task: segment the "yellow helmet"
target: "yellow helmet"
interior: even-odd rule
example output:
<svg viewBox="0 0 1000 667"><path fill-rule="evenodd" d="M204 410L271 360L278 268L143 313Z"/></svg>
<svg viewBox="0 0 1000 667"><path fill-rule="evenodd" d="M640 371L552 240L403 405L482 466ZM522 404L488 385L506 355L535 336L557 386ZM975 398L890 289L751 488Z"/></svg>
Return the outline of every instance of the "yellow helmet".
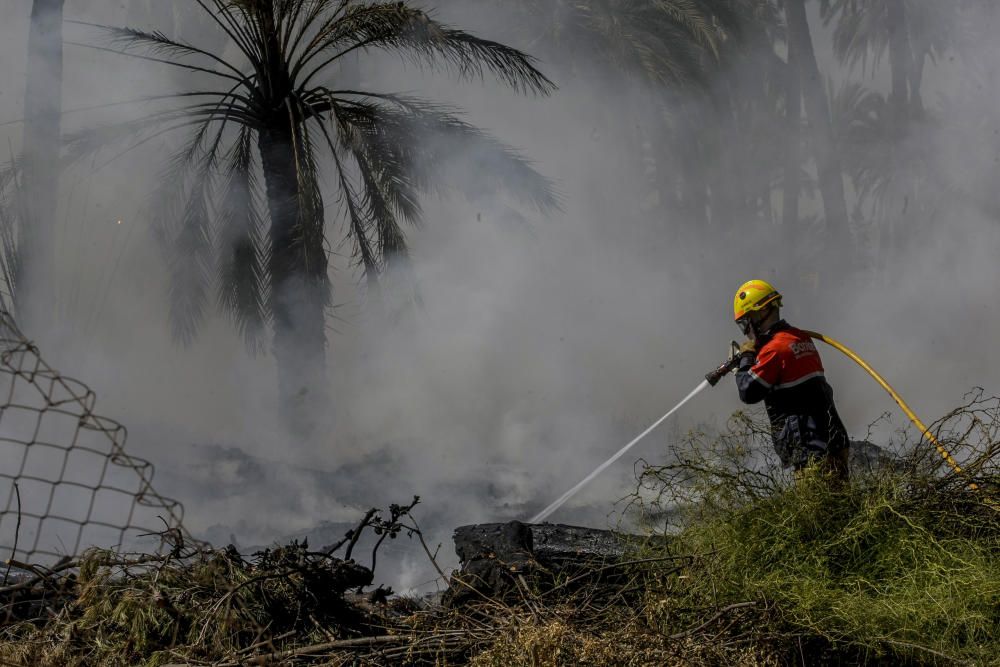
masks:
<svg viewBox="0 0 1000 667"><path fill-rule="evenodd" d="M758 311L772 304L780 306L782 296L771 284L762 280L751 280L740 286L736 293L734 301L734 319L738 321L750 312Z"/></svg>

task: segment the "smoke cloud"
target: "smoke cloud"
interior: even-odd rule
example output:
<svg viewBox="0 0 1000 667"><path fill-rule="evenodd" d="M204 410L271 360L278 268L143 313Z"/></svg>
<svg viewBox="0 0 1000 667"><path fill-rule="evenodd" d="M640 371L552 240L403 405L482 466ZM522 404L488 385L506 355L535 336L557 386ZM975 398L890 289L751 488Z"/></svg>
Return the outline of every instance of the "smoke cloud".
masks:
<svg viewBox="0 0 1000 667"><path fill-rule="evenodd" d="M340 227L328 218L334 292L328 354L332 401L320 436L307 446L281 431L277 414L276 373L271 357L250 355L223 316L211 316L193 345L173 343L166 314L166 268L150 229L148 200L166 153L160 143L72 168L63 174L56 245L57 330L32 333L51 365L90 384L98 393L98 411L129 425L129 449L157 464L160 491L183 500L192 532L248 547L307 532L326 521L334 532L370 507L422 496L417 515L448 554L451 528L463 523L526 518L566 490L675 403L723 359L729 340L738 337L728 309L734 288L752 276L772 280L784 293L787 319L842 340L871 362L927 421L945 414L974 385L998 392L1000 317L993 306L1000 279L998 210L982 200L984 169L996 176L998 89L979 88L976 99L954 77L962 63L944 59L925 72L924 101L936 121L926 123L910 138L947 187L934 215L916 215L910 200L891 214L896 230L880 267L829 251L819 224L804 225L806 239L793 246L779 222L746 216L728 223L686 216L659 205L656 185L726 165L736 185L760 180L753 160L736 159L746 146L734 144L717 152L718 164L687 163L663 144L664 95L642 80L613 75L582 54L575 62L542 61L540 66L561 88L549 98L521 97L491 82L462 82L404 65L389 55L365 56L360 73L366 88L415 94L464 109L468 120L518 149L558 185L564 209L546 218L492 192L490 173L464 173L485 183L481 198L445 196L424 201L426 226L408 230L420 309L386 312L365 299ZM187 79L163 67L67 44L63 106L74 110L178 89ZM158 3L70 2L66 17L86 22L168 27L191 41L213 39L190 10ZM893 426L906 425L879 387L831 350L822 350L842 417L855 438L886 410ZM0 34L0 123L22 117L28 2L6 4ZM632 468L624 460L552 518L560 522L615 523L615 501L630 490ZM662 461L672 438L698 423L719 423L740 404L726 381L633 451L635 456ZM437 17L490 38L532 51L527 30L500 11L485 11L468 3L441 3ZM404 540L393 553L401 586L415 586L434 577ZM810 14L821 69L839 82L859 79L833 60L829 30ZM66 130L130 117L138 107L125 105L66 114ZM709 132L718 120L691 95L674 94L669 114L700 113ZM986 69L1000 65L1000 53L985 44L962 56ZM869 215L858 213L852 231L864 249L875 243ZM0 125L1 146L18 153L22 126ZM822 214L818 198L808 193L801 204L807 221ZM72 24L66 40L96 43L93 32ZM749 74L763 64L750 58L733 66ZM966 123L973 103L980 126ZM335 212L335 189L324 194ZM862 83L885 90L878 77Z"/></svg>

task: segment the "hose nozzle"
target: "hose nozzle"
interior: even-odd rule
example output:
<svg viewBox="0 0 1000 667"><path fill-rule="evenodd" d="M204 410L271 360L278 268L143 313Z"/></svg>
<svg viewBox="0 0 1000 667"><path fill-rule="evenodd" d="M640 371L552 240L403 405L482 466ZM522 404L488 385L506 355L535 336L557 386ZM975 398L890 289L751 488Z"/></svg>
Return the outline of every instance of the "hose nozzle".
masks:
<svg viewBox="0 0 1000 667"><path fill-rule="evenodd" d="M713 388L724 376L736 369L739 364L740 359L739 350L739 344L734 341L731 344L731 353L729 358L716 369L705 375L705 378Z"/></svg>

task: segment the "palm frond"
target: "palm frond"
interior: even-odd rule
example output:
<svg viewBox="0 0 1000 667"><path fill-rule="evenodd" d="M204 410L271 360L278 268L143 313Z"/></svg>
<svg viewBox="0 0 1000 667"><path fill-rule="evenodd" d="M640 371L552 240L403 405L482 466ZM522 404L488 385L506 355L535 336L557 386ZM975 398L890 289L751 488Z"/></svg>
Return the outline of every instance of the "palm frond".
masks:
<svg viewBox="0 0 1000 667"><path fill-rule="evenodd" d="M209 122L202 122L189 138L186 144L171 157L154 194L152 216L155 234L167 256L169 279L168 287L169 319L174 339L185 345L192 342L204 318L212 281L213 252L210 203L216 167L220 158L220 148L226 129L225 124L214 126Z"/></svg>
<svg viewBox="0 0 1000 667"><path fill-rule="evenodd" d="M152 113L140 118L122 122L111 123L67 134L64 138L64 164L71 165L84 158L123 144L128 144L124 149L112 157L111 161L160 137L180 130L194 128L196 132L205 133L213 123L223 128L231 122L246 127L254 128L257 124L257 116L254 109L249 107L250 100L231 89L227 92L209 93L191 93L198 96L216 97L215 101L188 105ZM183 93L176 97L185 97Z"/></svg>
<svg viewBox="0 0 1000 667"><path fill-rule="evenodd" d="M309 281L315 285L328 285L328 262L325 247L324 207L320 184L320 171L317 161L317 141L310 132L310 123L298 123L293 134L296 176L298 180L298 207L299 217L296 223L297 244L301 244L301 264L298 268ZM296 100L295 106L288 109L290 119L301 118L305 111Z"/></svg>
<svg viewBox="0 0 1000 667"><path fill-rule="evenodd" d="M134 53L117 49L70 41L66 41L65 44L92 50L126 56L151 62L154 62L194 72L202 73L242 83L243 79L240 77L230 73L179 61L170 59Z"/></svg>
<svg viewBox="0 0 1000 667"><path fill-rule="evenodd" d="M862 71L874 73L888 49L889 41L888 18L885 2L872 2L868 0L837 0L831 5L830 16L839 15L840 19L834 29L833 42L835 54L840 61L852 67L860 66Z"/></svg>
<svg viewBox="0 0 1000 667"><path fill-rule="evenodd" d="M639 73L653 84L660 85L671 82L685 84L697 79L696 73L700 71L699 59L700 47L685 35L679 40L671 42L671 48L665 48L661 32L664 28L655 24L643 24L642 19L633 13L624 17L612 12L588 12L585 19L589 33L601 40L593 55L599 65L608 69ZM676 26L668 26L668 30L677 33Z"/></svg>
<svg viewBox="0 0 1000 667"><path fill-rule="evenodd" d="M248 348L255 353L264 350L264 335L269 315L267 311L267 277L262 234L262 220L256 200L259 184L256 177L253 156L253 134L248 128L242 128L224 167L226 179L217 216L216 252L219 259L217 279L219 304L229 315Z"/></svg>
<svg viewBox="0 0 1000 667"><path fill-rule="evenodd" d="M353 152L361 177L365 195L365 202L369 217L374 223L381 258L384 267L388 268L396 261L406 254L408 250L404 235L398 223L394 208L385 191L384 180L376 173L363 150Z"/></svg>
<svg viewBox="0 0 1000 667"><path fill-rule="evenodd" d="M294 79L301 75L300 89L308 89L310 81L337 59L360 49L373 48L390 49L403 55L408 54L413 62L431 66L442 64L451 68L461 77L483 78L487 72L515 90L547 95L555 88L554 84L537 69L534 58L514 48L475 36L467 32L437 22L424 11L397 2L380 2L352 7L328 29L329 35L304 52L292 70Z"/></svg>
<svg viewBox="0 0 1000 667"><path fill-rule="evenodd" d="M391 149L400 147L387 146L378 131L374 117L371 122L355 124L337 123L336 131L345 149L350 152L369 181L376 186L393 216L414 225L419 225L422 218L422 208L419 201L418 182L413 178L420 172L410 159L407 151ZM371 155L379 155L377 166L371 162ZM383 96L389 100L395 96ZM327 99L336 99L331 96Z"/></svg>
<svg viewBox="0 0 1000 667"><path fill-rule="evenodd" d="M21 168L22 157L15 154L8 163L4 164L0 171L0 194L6 193L11 186L16 184Z"/></svg>
<svg viewBox="0 0 1000 667"><path fill-rule="evenodd" d="M168 294L169 300L169 317L174 338L185 345L192 341L204 319L211 279L211 247L210 222L208 198L211 190L212 170L207 166L196 175L191 187L180 223L179 233L167 239L169 245L168 268L170 278Z"/></svg>
<svg viewBox="0 0 1000 667"><path fill-rule="evenodd" d="M393 217L385 204L381 193L377 191L369 192L365 183L364 195L357 194L345 164L341 157L342 148L327 127L322 123L317 123L318 128L333 159L337 176L340 193L339 201L343 202L350 232L349 236L353 243L353 255L361 269L370 293L375 293L378 288L378 281L383 266L370 237L373 226L377 235L379 226L378 217L383 216Z"/></svg>
<svg viewBox="0 0 1000 667"><path fill-rule="evenodd" d="M834 91L832 84L828 84L834 133L844 165L861 199L867 199L884 187L885 183L896 170L892 168L893 150L890 140L888 106L884 96L855 82L847 82Z"/></svg>
<svg viewBox="0 0 1000 667"><path fill-rule="evenodd" d="M13 313L17 300L19 278L22 274L21 254L17 240L21 223L20 196L17 180L16 160L12 160L11 165L0 171L0 276L3 286L0 290L0 305L7 313Z"/></svg>
<svg viewBox="0 0 1000 667"><path fill-rule="evenodd" d="M343 163L337 154L336 147L325 128L321 130L330 143L332 155L334 159L343 203L354 243L355 255L360 265L370 287L374 287L381 272L380 264L369 235L371 224L370 220L365 217L363 210Z"/></svg>
<svg viewBox="0 0 1000 667"><path fill-rule="evenodd" d="M242 80L248 76L234 65L213 53L182 41L170 38L158 31L146 31L129 27L120 27L86 23L82 24L96 28L107 35L110 44L117 46L123 55L136 55L132 50L138 48L144 48L147 53L157 56L172 57L197 56L206 58L228 70Z"/></svg>
<svg viewBox="0 0 1000 667"><path fill-rule="evenodd" d="M385 171L413 189L443 192L455 190L472 199L488 194L504 191L544 212L559 208L559 201L552 182L534 169L530 162L514 150L483 131L462 120L446 107L403 96L382 95L350 100L339 98L332 108L338 122L359 132L366 145L367 159L377 173ZM316 113L330 106L330 97L324 96L311 105ZM483 179L482 173L490 173L493 178Z"/></svg>
<svg viewBox="0 0 1000 667"><path fill-rule="evenodd" d="M301 2L296 4L303 8L308 4L308 9L305 13L299 12L302 17L300 22L297 16L289 19L287 29L288 35L283 41L283 46L287 59L291 62L298 62L301 55L299 51L300 47L309 52L323 39L330 34L330 27L340 18L342 13L353 0L317 0L311 3Z"/></svg>
<svg viewBox="0 0 1000 667"><path fill-rule="evenodd" d="M239 22L234 19L230 12L230 4L225 0L195 0L196 4L209 16L219 29L236 44L245 57L256 66L263 64L263 56L260 46Z"/></svg>
<svg viewBox="0 0 1000 667"><path fill-rule="evenodd" d="M269 44L266 36L274 33L274 26L263 26L268 18L273 18L274 6L272 1L246 0L211 0L214 4L223 6L221 12L233 28L234 32L241 34L248 43L253 45L259 55L261 64L267 63L272 54L269 53Z"/></svg>
<svg viewBox="0 0 1000 667"><path fill-rule="evenodd" d="M684 28L689 35L699 44L708 49L717 58L719 33L713 24L713 19L711 15L705 12L704 4L693 0L653 0L650 4L658 11Z"/></svg>
<svg viewBox="0 0 1000 667"><path fill-rule="evenodd" d="M343 171L343 165L338 163L337 167L341 174L340 178L343 197L350 226L354 250L354 256L362 270L362 276L366 281L370 291L376 290L383 266L371 238L372 221L365 217L362 204Z"/></svg>
<svg viewBox="0 0 1000 667"><path fill-rule="evenodd" d="M705 86L708 82L710 67L719 59L722 43L737 36L746 22L747 9L732 1L708 3L694 0L580 0L564 3L541 3L530 0L493 0L506 15L515 10L520 13L519 22L534 31L525 41L546 54L549 60L564 62L574 70L579 60L585 59L616 76L639 77L657 85L670 84Z"/></svg>

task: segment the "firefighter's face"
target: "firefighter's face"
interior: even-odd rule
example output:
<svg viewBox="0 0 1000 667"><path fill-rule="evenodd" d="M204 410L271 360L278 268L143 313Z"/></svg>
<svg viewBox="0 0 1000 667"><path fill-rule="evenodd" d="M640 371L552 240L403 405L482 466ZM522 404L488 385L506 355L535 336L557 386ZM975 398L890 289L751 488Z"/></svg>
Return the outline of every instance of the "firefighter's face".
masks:
<svg viewBox="0 0 1000 667"><path fill-rule="evenodd" d="M752 311L736 322L743 333L750 341L756 340L758 331L761 324L769 315L771 311L769 308L763 311Z"/></svg>
<svg viewBox="0 0 1000 667"><path fill-rule="evenodd" d="M737 324L742 332L748 339L752 339L754 334L751 322L751 315L749 314L737 320Z"/></svg>

